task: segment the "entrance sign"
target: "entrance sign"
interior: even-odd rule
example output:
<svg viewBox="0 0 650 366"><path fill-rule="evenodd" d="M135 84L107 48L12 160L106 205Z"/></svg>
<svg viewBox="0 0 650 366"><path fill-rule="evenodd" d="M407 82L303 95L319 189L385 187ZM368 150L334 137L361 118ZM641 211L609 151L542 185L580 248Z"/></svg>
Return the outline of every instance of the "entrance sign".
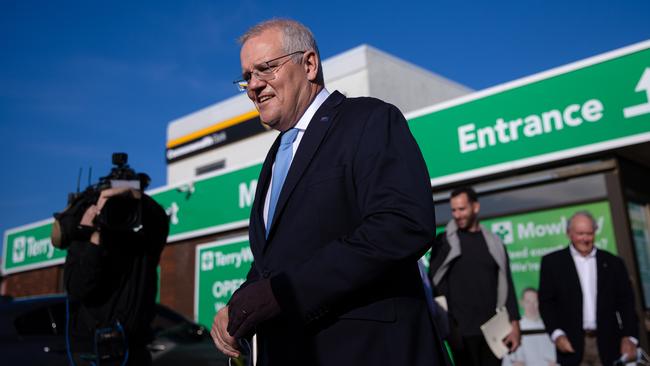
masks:
<svg viewBox="0 0 650 366"><path fill-rule="evenodd" d="M432 185L436 186L462 180L616 148L633 144L650 141L650 40L601 55L445 102L407 115L410 128L420 147L427 163Z"/></svg>
<svg viewBox="0 0 650 366"><path fill-rule="evenodd" d="M625 118L631 118L645 114L650 114L650 67L645 69L645 70L635 89L636 92L646 92L646 102L641 104L629 107L624 109L624 114Z"/></svg>
<svg viewBox="0 0 650 366"><path fill-rule="evenodd" d="M248 236L241 236L197 246L195 254L194 317L196 321L210 328L217 311L226 305L232 295L244 281L253 261L253 256L249 246Z"/></svg>

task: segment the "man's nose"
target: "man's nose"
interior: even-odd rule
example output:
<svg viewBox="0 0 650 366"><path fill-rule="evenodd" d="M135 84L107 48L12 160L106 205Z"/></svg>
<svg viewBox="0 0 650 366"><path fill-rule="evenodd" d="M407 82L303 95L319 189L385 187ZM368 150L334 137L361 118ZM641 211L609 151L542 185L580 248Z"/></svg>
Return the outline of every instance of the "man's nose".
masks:
<svg viewBox="0 0 650 366"><path fill-rule="evenodd" d="M258 78L256 74L253 73L250 78L249 82L248 83L248 89L251 90L257 90L265 87L267 82Z"/></svg>

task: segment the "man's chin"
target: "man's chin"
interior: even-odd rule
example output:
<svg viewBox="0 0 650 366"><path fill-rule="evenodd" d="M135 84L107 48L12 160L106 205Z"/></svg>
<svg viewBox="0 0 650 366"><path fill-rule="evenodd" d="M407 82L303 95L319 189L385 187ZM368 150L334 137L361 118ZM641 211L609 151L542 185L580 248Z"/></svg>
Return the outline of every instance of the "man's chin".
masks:
<svg viewBox="0 0 650 366"><path fill-rule="evenodd" d="M260 119L263 124L273 129L276 129L277 131L278 125L278 120L271 120L267 121L263 119L260 115Z"/></svg>

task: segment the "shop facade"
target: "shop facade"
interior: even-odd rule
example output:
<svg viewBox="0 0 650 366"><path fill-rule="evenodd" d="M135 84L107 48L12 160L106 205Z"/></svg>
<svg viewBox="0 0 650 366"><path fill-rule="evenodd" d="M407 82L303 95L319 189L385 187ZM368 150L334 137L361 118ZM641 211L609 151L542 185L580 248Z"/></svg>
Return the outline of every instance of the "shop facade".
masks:
<svg viewBox="0 0 650 366"><path fill-rule="evenodd" d="M481 195L482 223L502 238L510 255L518 298L524 289L537 287L540 258L547 253L569 244L565 234L567 220L575 211L588 210L598 220L597 246L622 257L630 274L637 301L642 343L647 350L650 301L650 40L640 43L481 91L457 97L405 113L411 129L421 149L429 169L438 225L443 226L450 219L449 190L461 185L473 185ZM248 218L264 153L274 138L274 131L258 130L248 137L214 149L204 146L180 160L176 155L170 165L170 185L147 192L166 209L171 221L169 243L162 256L160 275L160 301L206 325L242 282L252 261L247 235ZM65 253L52 247L49 241L50 219L5 232L2 294L21 296L62 291L62 269ZM195 132L216 133L197 121L203 118L199 113L198 119L184 121L193 128L175 126L180 133L169 138L177 143L186 135L195 138L180 143L187 144L206 137ZM237 154L234 144L254 144L255 152L242 161L229 157ZM224 165L211 172L201 172L198 168L223 161ZM248 112L233 109L229 120Z"/></svg>

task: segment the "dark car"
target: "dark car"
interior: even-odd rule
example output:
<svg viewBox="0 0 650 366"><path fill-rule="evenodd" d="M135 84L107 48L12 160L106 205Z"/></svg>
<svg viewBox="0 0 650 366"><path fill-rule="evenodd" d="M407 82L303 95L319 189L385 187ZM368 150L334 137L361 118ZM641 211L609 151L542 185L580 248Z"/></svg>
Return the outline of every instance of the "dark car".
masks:
<svg viewBox="0 0 650 366"><path fill-rule="evenodd" d="M0 357L2 365L68 365L65 333L66 307L64 294L16 299L3 297L0 301ZM228 359L216 349L206 328L185 318L180 314L158 303L156 310L156 315L152 325L155 335L154 341L148 346L152 353L153 364L158 366L188 364L195 365L228 366Z"/></svg>

